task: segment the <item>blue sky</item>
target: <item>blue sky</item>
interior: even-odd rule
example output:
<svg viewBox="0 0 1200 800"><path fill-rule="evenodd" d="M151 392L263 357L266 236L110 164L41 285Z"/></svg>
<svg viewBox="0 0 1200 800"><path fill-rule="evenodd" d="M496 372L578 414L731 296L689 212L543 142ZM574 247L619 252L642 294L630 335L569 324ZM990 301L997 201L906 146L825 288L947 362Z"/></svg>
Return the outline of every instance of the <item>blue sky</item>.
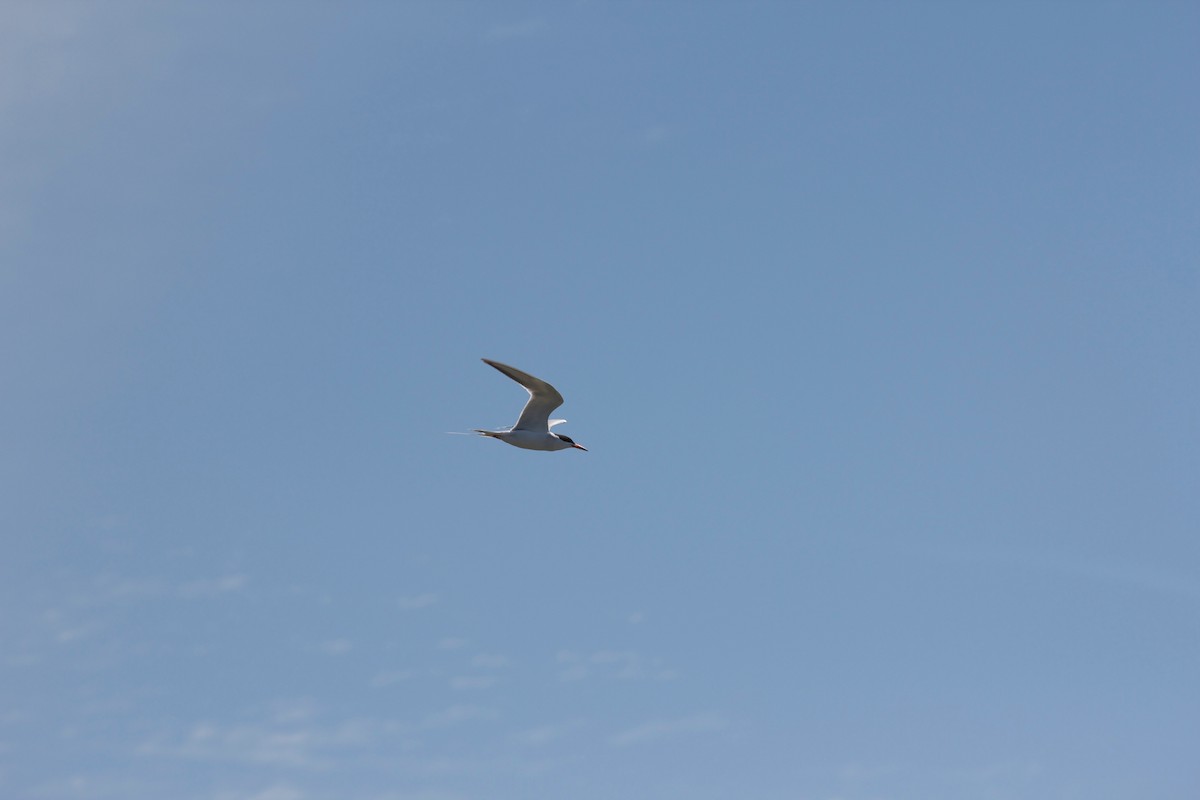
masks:
<svg viewBox="0 0 1200 800"><path fill-rule="evenodd" d="M1200 790L1200 456L1198 8L1190 3L13 3L0 9L0 341L4 559L0 560L0 794L11 798L161 800L470 800L478 798L856 800L1194 798ZM566 397L564 430L591 452L534 453L445 432L512 423L524 393L478 358L497 358L553 382Z"/></svg>

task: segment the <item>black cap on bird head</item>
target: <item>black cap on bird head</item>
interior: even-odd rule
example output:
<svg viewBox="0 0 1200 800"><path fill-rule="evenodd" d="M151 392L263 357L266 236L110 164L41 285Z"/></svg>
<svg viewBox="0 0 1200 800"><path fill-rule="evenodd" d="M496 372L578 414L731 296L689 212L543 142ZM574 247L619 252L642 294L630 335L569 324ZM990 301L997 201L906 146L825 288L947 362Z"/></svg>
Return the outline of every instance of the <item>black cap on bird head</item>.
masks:
<svg viewBox="0 0 1200 800"><path fill-rule="evenodd" d="M561 434L553 434L562 441L570 445L574 448L582 450L586 452L587 448L581 447L583 446L577 444L569 437L565 435Z"/></svg>

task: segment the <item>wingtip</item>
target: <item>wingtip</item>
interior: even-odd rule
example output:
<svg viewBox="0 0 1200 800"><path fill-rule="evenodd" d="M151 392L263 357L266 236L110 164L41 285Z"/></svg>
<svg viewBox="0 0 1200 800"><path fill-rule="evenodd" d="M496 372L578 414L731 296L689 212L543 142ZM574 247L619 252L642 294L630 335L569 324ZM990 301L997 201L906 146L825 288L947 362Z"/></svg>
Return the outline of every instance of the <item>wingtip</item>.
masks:
<svg viewBox="0 0 1200 800"><path fill-rule="evenodd" d="M513 379L517 379L512 375L512 371L520 371L502 362L487 358L481 358L481 361Z"/></svg>

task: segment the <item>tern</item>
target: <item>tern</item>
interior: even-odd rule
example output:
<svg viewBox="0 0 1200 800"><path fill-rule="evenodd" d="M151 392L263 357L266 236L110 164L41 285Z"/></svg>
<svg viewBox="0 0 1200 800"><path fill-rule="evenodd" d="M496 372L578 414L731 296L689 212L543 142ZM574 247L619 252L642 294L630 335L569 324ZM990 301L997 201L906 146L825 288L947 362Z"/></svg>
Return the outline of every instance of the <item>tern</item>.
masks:
<svg viewBox="0 0 1200 800"><path fill-rule="evenodd" d="M546 382L508 365L484 358L483 361L523 386L530 396L516 423L510 429L495 431L473 429L477 433L525 449L544 451L553 451L569 449L587 450L567 436L551 432L549 428L567 421L562 419L549 419L549 414L563 404L563 396L552 386Z"/></svg>

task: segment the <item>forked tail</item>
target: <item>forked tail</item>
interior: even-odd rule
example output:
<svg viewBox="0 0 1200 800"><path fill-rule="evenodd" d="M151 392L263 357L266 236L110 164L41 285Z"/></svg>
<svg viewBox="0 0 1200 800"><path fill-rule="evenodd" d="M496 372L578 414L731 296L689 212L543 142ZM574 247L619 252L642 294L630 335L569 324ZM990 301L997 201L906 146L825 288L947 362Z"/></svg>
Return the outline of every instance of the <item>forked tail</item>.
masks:
<svg viewBox="0 0 1200 800"><path fill-rule="evenodd" d="M491 431L484 430L480 429L473 429L474 432L486 437L499 438L503 432Z"/></svg>

